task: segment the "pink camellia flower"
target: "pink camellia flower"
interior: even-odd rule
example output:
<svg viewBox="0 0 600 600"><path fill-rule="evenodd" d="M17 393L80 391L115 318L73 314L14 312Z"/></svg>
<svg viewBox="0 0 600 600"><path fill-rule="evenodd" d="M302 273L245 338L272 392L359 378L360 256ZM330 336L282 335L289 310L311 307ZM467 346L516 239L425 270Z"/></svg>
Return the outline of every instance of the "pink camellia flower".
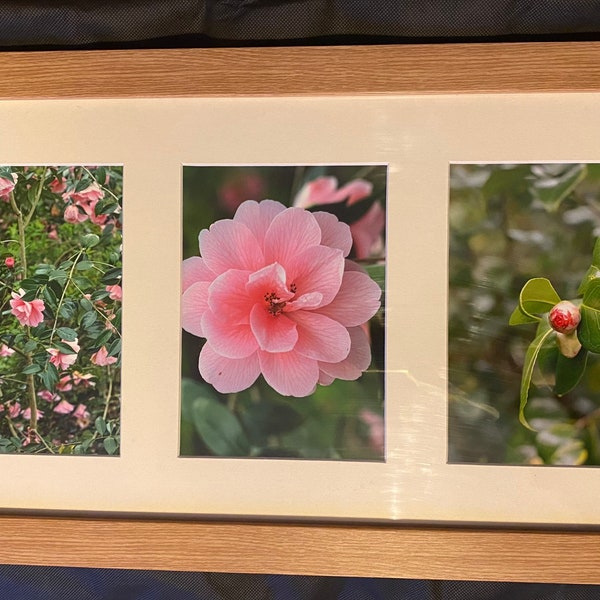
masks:
<svg viewBox="0 0 600 600"><path fill-rule="evenodd" d="M92 354L90 361L97 366L107 366L116 363L118 359L116 357L112 357L108 355L107 347L102 346L96 353Z"/></svg>
<svg viewBox="0 0 600 600"><path fill-rule="evenodd" d="M58 394L50 392L49 390L41 390L41 391L37 393L37 396L46 401L51 403L60 400L60 396Z"/></svg>
<svg viewBox="0 0 600 600"><path fill-rule="evenodd" d="M4 263L6 267L10 269L14 268L15 262L15 261L14 257L10 256L8 256L7 258L6 256Z"/></svg>
<svg viewBox="0 0 600 600"><path fill-rule="evenodd" d="M22 411L22 416L25 420L29 420L31 417L31 408L29 407ZM37 411L37 418L38 420L42 418L43 418L44 412L42 411L38 408Z"/></svg>
<svg viewBox="0 0 600 600"><path fill-rule="evenodd" d="M49 187L52 192L56 194L62 194L66 189L66 179L62 176L59 181L58 177L54 177L52 181L49 183Z"/></svg>
<svg viewBox="0 0 600 600"><path fill-rule="evenodd" d="M8 414L11 419L14 419L18 417L21 413L21 405L19 402L15 401L16 402L11 402L8 406Z"/></svg>
<svg viewBox="0 0 600 600"><path fill-rule="evenodd" d="M17 181L18 177L17 173L11 173L12 179L4 177L0 177L0 198L6 202L9 202L11 192L13 191Z"/></svg>
<svg viewBox="0 0 600 600"><path fill-rule="evenodd" d="M308 182L303 186L294 199L294 206L306 208L336 203L345 202L346 206L350 206L370 196L372 192L372 184L366 180L356 179L338 189L338 178L323 176ZM378 202L374 202L366 214L350 225L351 232L354 244L354 253L357 259L366 258L382 250L383 246L382 232L385 226L385 212Z"/></svg>
<svg viewBox="0 0 600 600"><path fill-rule="evenodd" d="M86 221L88 218L87 214L83 213L79 209L76 204L71 204L66 207L64 211L63 216L65 222L73 224L80 223Z"/></svg>
<svg viewBox="0 0 600 600"><path fill-rule="evenodd" d="M58 414L68 414L72 413L75 407L74 405L63 399L58 404L54 406L53 411Z"/></svg>
<svg viewBox="0 0 600 600"><path fill-rule="evenodd" d="M352 244L349 227L331 214L322 212L311 213L301 208L288 208L277 202L265 200L261 202L247 201L240 205L233 219L217 221L199 235L200 257L187 258L183 263L182 325L189 333L206 339L199 356L199 371L204 379L222 393L235 392L248 388L262 372L269 385L281 394L299 397L310 395L318 383L328 386L335 378L356 380L370 364L371 356L369 341L362 327L379 309L381 292L379 286L353 262L346 259Z"/></svg>
<svg viewBox="0 0 600 600"><path fill-rule="evenodd" d="M109 285L105 288L109 293L109 298L116 301L121 301L122 299L122 288L120 285L116 284L114 285Z"/></svg>
<svg viewBox="0 0 600 600"><path fill-rule="evenodd" d="M104 197L104 191L99 187L98 183L94 181L94 182L84 189L78 192L73 191L63 194L63 199L66 201L70 199L84 208L94 201L96 202Z"/></svg>
<svg viewBox="0 0 600 600"><path fill-rule="evenodd" d="M94 377L91 373L83 374L78 371L73 371L71 375L72 375L73 383L78 386L85 388L93 387L97 384L93 381Z"/></svg>
<svg viewBox="0 0 600 600"><path fill-rule="evenodd" d="M90 417L91 417L90 413L88 412L85 404L78 404L71 416L75 418L78 426L82 429L88 427L91 421Z"/></svg>
<svg viewBox="0 0 600 600"><path fill-rule="evenodd" d="M74 353L64 353L59 350L54 348L50 348L46 350L51 356L50 362L56 366L60 370L65 370L74 364L77 358L77 354L80 349L76 339L75 341L69 341L61 340L63 344L67 345L73 349Z"/></svg>
<svg viewBox="0 0 600 600"><path fill-rule="evenodd" d="M3 357L8 357L14 354L15 350L11 348L10 348L5 344L3 343L0 347L0 357L5 358Z"/></svg>
<svg viewBox="0 0 600 600"><path fill-rule="evenodd" d="M41 323L44 319L43 310L44 312L45 306L43 300L39 299L35 299L31 301L26 301L22 299L24 292L21 289L19 294L12 292L12 299L10 300L11 312L18 320L21 325L35 327Z"/></svg>

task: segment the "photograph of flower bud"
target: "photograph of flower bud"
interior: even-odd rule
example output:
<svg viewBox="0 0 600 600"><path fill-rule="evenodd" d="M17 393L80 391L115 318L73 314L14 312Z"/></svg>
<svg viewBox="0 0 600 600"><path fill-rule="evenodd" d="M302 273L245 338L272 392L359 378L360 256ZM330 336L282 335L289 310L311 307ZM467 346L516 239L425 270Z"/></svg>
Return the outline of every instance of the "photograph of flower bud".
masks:
<svg viewBox="0 0 600 600"><path fill-rule="evenodd" d="M309 166L184 166L183 171L182 364L180 455L371 461L385 460L384 384L384 337L385 243L387 166L381 165Z"/></svg>
<svg viewBox="0 0 600 600"><path fill-rule="evenodd" d="M600 465L600 164L541 164L452 164L450 170L449 238L448 379L448 459L450 463L530 465Z"/></svg>
<svg viewBox="0 0 600 600"><path fill-rule="evenodd" d="M120 434L120 384L121 318L122 166L0 166L0 173L0 386L0 453L10 454L97 455L118 455Z"/></svg>

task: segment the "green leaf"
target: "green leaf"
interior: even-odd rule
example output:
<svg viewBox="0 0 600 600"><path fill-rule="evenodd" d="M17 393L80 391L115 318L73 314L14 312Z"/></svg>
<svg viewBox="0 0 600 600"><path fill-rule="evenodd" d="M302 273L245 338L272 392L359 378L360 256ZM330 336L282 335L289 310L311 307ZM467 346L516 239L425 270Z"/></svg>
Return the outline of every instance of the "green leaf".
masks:
<svg viewBox="0 0 600 600"><path fill-rule="evenodd" d="M600 279L594 279L589 282L586 289L580 309L581 315L581 321L578 328L578 338L584 348L591 352L600 353Z"/></svg>
<svg viewBox="0 0 600 600"><path fill-rule="evenodd" d="M509 320L509 324L513 325L532 322L542 320L537 315L549 312L561 299L548 279L544 278L533 278L526 282L520 293L519 300L519 310L513 312Z"/></svg>
<svg viewBox="0 0 600 600"><path fill-rule="evenodd" d="M104 439L103 444L106 451L109 455L111 455L115 454L118 449L118 445L117 440L113 437L108 437Z"/></svg>
<svg viewBox="0 0 600 600"><path fill-rule="evenodd" d="M304 417L297 411L291 403L277 399L264 396L257 402L248 402L243 408L239 410L242 421L251 438L264 436L265 437L286 433L295 429L304 422Z"/></svg>
<svg viewBox="0 0 600 600"><path fill-rule="evenodd" d="M113 333L109 330L105 330L101 333L100 333L94 341L94 346L96 346L100 347L106 344L111 337Z"/></svg>
<svg viewBox="0 0 600 600"><path fill-rule="evenodd" d="M29 340L23 347L23 352L28 353L34 351L37 346L37 342L34 340Z"/></svg>
<svg viewBox="0 0 600 600"><path fill-rule="evenodd" d="M93 263L89 261L79 261L76 266L76 270L81 271L88 270L92 268L93 268Z"/></svg>
<svg viewBox="0 0 600 600"><path fill-rule="evenodd" d="M107 431L105 420L100 416L96 418L94 423L96 431L101 435L105 435Z"/></svg>
<svg viewBox="0 0 600 600"><path fill-rule="evenodd" d="M234 414L227 409L222 403L207 392L204 387L190 380L183 380L182 385L182 413L189 416L198 434L208 448L217 456L248 456L250 451L250 445L240 423Z"/></svg>
<svg viewBox="0 0 600 600"><path fill-rule="evenodd" d="M79 301L82 309L87 312L90 311L94 310L93 304L87 298L83 298Z"/></svg>
<svg viewBox="0 0 600 600"><path fill-rule="evenodd" d="M92 233L88 233L81 237L81 243L84 248L91 248L95 246L99 243L100 239L98 235Z"/></svg>
<svg viewBox="0 0 600 600"><path fill-rule="evenodd" d="M93 311L85 313L81 319L81 326L85 328L86 329L88 328L97 322L98 317L96 311Z"/></svg>
<svg viewBox="0 0 600 600"><path fill-rule="evenodd" d="M554 331L549 327L538 334L528 348L525 358L521 382L520 391L519 421L528 429L533 430L525 418L524 411L527 404L534 367L540 351L546 340Z"/></svg>
<svg viewBox="0 0 600 600"><path fill-rule="evenodd" d="M564 395L573 389L580 381L585 371L587 365L588 351L582 347L578 354L573 358L568 358L559 352L557 358L555 374L556 374L556 380L554 388L554 393L559 397Z"/></svg>
<svg viewBox="0 0 600 600"><path fill-rule="evenodd" d="M585 179L587 171L586 165L580 164L575 164L561 175L555 178L549 179L543 179L536 181L533 190L534 194L544 205L547 211L551 212L556 211L564 199L568 197L579 184ZM553 186L548 184L553 182Z"/></svg>
<svg viewBox="0 0 600 600"><path fill-rule="evenodd" d="M37 364L31 364L22 369L22 373L26 375L30 374L34 374L39 372L41 371L41 367Z"/></svg>
<svg viewBox="0 0 600 600"><path fill-rule="evenodd" d="M600 238L597 238L594 246L592 259L592 263L588 269L580 285L578 290L578 294L583 295L590 281L600 278Z"/></svg>
<svg viewBox="0 0 600 600"><path fill-rule="evenodd" d="M71 328L67 327L61 327L56 330L56 332L62 340L66 341L71 342L76 340L78 336L77 331Z"/></svg>

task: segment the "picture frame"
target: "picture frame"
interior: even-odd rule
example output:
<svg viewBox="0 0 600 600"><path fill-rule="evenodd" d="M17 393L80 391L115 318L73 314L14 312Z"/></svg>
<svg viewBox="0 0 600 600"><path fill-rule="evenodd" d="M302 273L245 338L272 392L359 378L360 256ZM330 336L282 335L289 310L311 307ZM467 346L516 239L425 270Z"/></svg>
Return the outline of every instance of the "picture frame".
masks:
<svg viewBox="0 0 600 600"><path fill-rule="evenodd" d="M51 494L37 505L22 506L18 492L2 518L1 535L10 540L34 532L48 550L34 556L7 543L1 561L28 564L51 564L59 542L61 563L77 566L106 566L339 575L514 580L597 583L598 547L593 514L567 516L565 502L557 501L541 523L527 517L532 513L496 519L494 507L479 514L473 506L461 505L461 518L436 510L443 497L429 496L431 510L394 514L387 505L384 517L371 510L377 495L364 497L365 512L332 511L313 516L274 510L212 510L197 522L198 511L161 510L160 500L148 511L123 510L117 501L107 517L92 504L87 512L80 502L60 509L61 492ZM309 97L362 106L360 99L387 102L396 97L413 99L413 107L428 100L442 104L448 97L461 100L495 96L499 101L494 113L499 116L512 99L554 104L554 111L582 102L585 107L600 89L599 45L593 43L537 44L321 48L283 48L150 51L6 53L0 59L11 85L2 95L4 112L19 105L20 117L36 113L45 99L59 99L63 107L80 106L87 100L117 102L133 98L152 109L152 99L216 98L227 104L234 98L268 99ZM102 534L114 550L108 558L105 549L85 542ZM143 468L134 475L131 490L144 485ZM32 512L54 511L54 516L8 514L23 509ZM527 477L527 486L540 485L540 470ZM16 163L37 162L37 157L27 160L19 149ZM593 143L576 158L589 158L594 152ZM110 478L109 458L100 469ZM67 471L50 479L68 481ZM4 146L1 163L6 164L9 152ZM61 74L59 86L49 72ZM368 520L381 522L360 523L361 513ZM233 522L208 519L233 517ZM521 559L526 553L530 561L525 565ZM266 520L253 523L247 516ZM289 523L300 516L305 522Z"/></svg>

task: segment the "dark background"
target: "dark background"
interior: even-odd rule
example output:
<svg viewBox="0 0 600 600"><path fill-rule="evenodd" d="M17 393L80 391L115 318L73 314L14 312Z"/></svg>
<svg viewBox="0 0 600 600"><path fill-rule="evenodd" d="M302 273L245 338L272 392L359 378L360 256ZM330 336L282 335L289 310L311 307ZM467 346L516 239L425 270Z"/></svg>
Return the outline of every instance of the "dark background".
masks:
<svg viewBox="0 0 600 600"><path fill-rule="evenodd" d="M600 0L494 0L256 0L117 0L59 1L11 0L0 5L0 50L97 49L364 44L401 44L426 43L598 40L600 30ZM14 600L188 600L239 599L330 600L426 599L435 600L507 599L516 600L586 600L600 597L600 587L543 584L435 581L244 575L207 573L182 573L15 566L0 566L0 598ZM13 540L29 544L35 553L35 540Z"/></svg>

